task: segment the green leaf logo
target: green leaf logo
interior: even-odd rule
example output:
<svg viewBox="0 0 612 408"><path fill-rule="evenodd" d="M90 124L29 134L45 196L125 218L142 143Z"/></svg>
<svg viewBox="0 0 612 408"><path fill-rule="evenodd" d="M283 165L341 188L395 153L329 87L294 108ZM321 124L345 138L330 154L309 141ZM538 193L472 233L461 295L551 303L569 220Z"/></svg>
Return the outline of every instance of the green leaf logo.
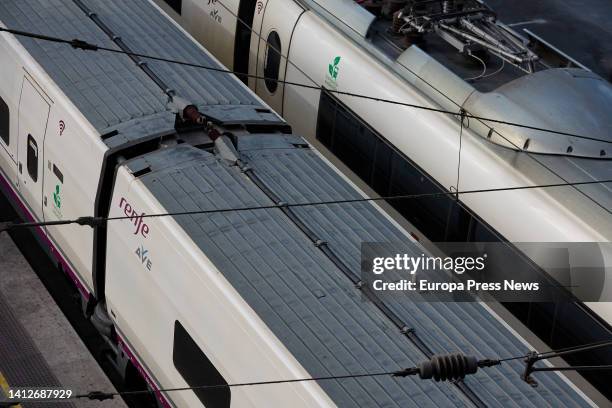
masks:
<svg viewBox="0 0 612 408"><path fill-rule="evenodd" d="M53 198L55 206L59 209L60 207L61 209L61 200L60 191L60 187L59 183L56 187L55 191L53 194Z"/></svg>
<svg viewBox="0 0 612 408"><path fill-rule="evenodd" d="M337 79L339 71L339 66L338 66L341 60L341 56L337 56L333 59L331 64L328 64L328 71L331 79L334 81Z"/></svg>

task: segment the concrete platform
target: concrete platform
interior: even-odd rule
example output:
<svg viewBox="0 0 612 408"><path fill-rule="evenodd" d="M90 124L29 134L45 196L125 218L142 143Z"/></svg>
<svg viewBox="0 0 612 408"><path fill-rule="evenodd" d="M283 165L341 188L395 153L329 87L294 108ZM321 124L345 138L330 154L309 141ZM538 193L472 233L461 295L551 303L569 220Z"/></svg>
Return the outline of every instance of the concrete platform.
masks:
<svg viewBox="0 0 612 408"><path fill-rule="evenodd" d="M0 388L24 386L49 386L72 389L77 393L83 393L95 390L114 392L114 387L53 300L37 276L7 233L0 233ZM117 397L112 400L103 401L75 400L65 403L52 402L23 404L24 408L30 406L40 408L46 406L57 408L70 407L115 408L126 408L122 399Z"/></svg>

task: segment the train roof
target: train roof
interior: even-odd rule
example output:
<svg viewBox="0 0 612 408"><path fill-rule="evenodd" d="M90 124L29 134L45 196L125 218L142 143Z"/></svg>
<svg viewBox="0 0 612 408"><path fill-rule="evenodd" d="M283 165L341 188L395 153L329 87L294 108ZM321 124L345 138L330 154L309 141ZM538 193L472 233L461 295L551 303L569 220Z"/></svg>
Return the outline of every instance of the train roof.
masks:
<svg viewBox="0 0 612 408"><path fill-rule="evenodd" d="M174 114L168 106L168 95L136 65L129 56L102 51L94 52L73 49L65 45L19 37L19 41L92 125L102 134L120 129L124 137L142 137L154 127L158 131L174 129ZM0 20L9 28L35 32L69 39L77 38L102 46L120 50L119 46L79 7L79 3L94 13L135 52L184 61L220 69L225 68L169 19L144 0L130 1L113 0L103 1L80 0L76 1L19 0L0 2ZM262 106L260 100L231 74L153 61L146 61L148 65L177 95L195 105L208 108L202 111L208 115L226 118L227 112L254 121L282 121L275 113L255 111Z"/></svg>
<svg viewBox="0 0 612 408"><path fill-rule="evenodd" d="M309 240L297 223L305 224L354 274L359 272L361 242L407 240L407 236L371 203L356 203L294 209L295 220L280 209L174 217L184 230L312 376L394 370L414 365L426 358L422 351L389 320L373 302L365 301L353 283L328 256ZM318 201L361 197L357 191L298 136L276 134L237 135L235 145L242 161L256 174L262 185L244 176L244 170L211 153L188 145L178 145L153 152L127 163L134 172L149 166L150 171L140 179L167 211L176 211L273 204L262 186L286 202ZM121 129L118 135L105 140L112 145L114 137L130 138L145 137L174 127L174 115L167 107L167 94L127 56L79 51L51 43L19 38L21 43L100 133ZM0 18L8 27L70 38L76 37L108 47L117 47L76 3L81 3L94 12L135 51L180 59L217 67L221 66L146 0L13 0L0 2ZM478 303L424 303L399 297L386 304L434 354L461 351L486 358L507 357L526 353L528 347L484 306ZM182 97L201 107L201 111L232 119L276 123L283 121L261 104L235 77L217 72L150 62L150 68ZM409 378L399 379L382 377L320 382L321 386L339 406L383 407L400 406L461 406L470 405L457 385ZM589 406L589 402L557 373L538 373L539 388L533 388L521 380L522 364L517 361L482 370L464 380L468 390L489 406Z"/></svg>
<svg viewBox="0 0 612 408"><path fill-rule="evenodd" d="M584 139L501 124L491 127L485 122L472 121L471 130L484 139L480 141L511 166L515 167L536 184L593 182L611 179L610 149L612 122L609 107L612 100L612 87L608 81L586 69L568 68L549 69L528 75L507 63L503 72L483 78L474 83L461 79L476 75L479 68L477 64L466 64L466 58L437 36L429 36L423 50L416 45L408 47L404 38L392 36L388 31L389 21L375 16L362 5L351 1L335 0L295 0L313 11L398 76L430 97L438 107L449 110L464 108L473 115L588 136ZM612 205L612 188L607 184L601 183L545 190L574 214L578 215L605 239L612 237L611 211ZM513 10L518 14L536 13L541 9L526 2L520 7L505 5L504 11ZM563 14L562 21L567 24L570 13L564 9L553 12ZM491 128L501 137L488 139ZM529 149L517 150L517 146L524 146L529 140Z"/></svg>
<svg viewBox="0 0 612 408"><path fill-rule="evenodd" d="M404 233L371 203L359 203L294 208L297 223L279 209L181 216L173 218L312 376L320 376L393 370L414 365L426 358L423 352L387 318L375 304L362 298L361 293L335 262L313 243L313 239L326 242L329 249L359 279L361 242L391 242L408 239ZM186 145L155 152L127 163L131 172L150 171L139 179L168 212L208 210L275 204L270 195L290 203L359 198L360 194L300 138L293 135L259 134L238 136L236 144L242 166L236 166L213 154ZM434 354L461 351L481 357L505 357L524 354L528 347L485 307L478 303L437 303L415 302L403 297L384 300L386 304ZM383 378L319 382L321 386L339 406L381 407L402 406L462 406L470 404L455 385L409 378L399 379ZM584 406L589 404L557 374L538 376L541 386L535 389L521 380L522 364L517 361L484 370L464 380L467 387L488 406ZM243 174L248 167L260 181L264 190ZM305 225L314 235L309 237L297 225ZM422 251L415 246L412 253L418 257Z"/></svg>

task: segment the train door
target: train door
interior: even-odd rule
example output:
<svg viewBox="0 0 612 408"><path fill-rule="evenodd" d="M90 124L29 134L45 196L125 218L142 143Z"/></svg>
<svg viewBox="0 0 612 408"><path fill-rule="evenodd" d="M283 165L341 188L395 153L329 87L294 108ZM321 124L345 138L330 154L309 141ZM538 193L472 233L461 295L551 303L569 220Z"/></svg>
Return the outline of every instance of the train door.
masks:
<svg viewBox="0 0 612 408"><path fill-rule="evenodd" d="M254 16L258 1L256 0L240 0L236 29L234 55L234 71L240 74L236 75L248 86L248 77L242 74L248 74L249 70L249 64L251 37Z"/></svg>
<svg viewBox="0 0 612 408"><path fill-rule="evenodd" d="M257 51L257 75L267 79L257 79L255 89L259 96L278 112L283 115L284 84L277 82L285 79L287 64L286 56L288 56L294 27L304 11L295 1L279 0L269 0L262 11L255 15L254 26L259 22L261 27Z"/></svg>
<svg viewBox="0 0 612 408"><path fill-rule="evenodd" d="M20 191L31 210L38 218L42 220L42 205L43 167L44 163L43 152L44 139L50 110L50 103L26 75L23 80L18 117L18 183Z"/></svg>
<svg viewBox="0 0 612 408"><path fill-rule="evenodd" d="M9 98L4 96L1 89L0 91L0 171L2 171L6 177L6 181L14 181L14 172L16 161L16 148L17 144L15 138L11 132L13 128L16 128L12 122L12 115L15 111L11 109Z"/></svg>

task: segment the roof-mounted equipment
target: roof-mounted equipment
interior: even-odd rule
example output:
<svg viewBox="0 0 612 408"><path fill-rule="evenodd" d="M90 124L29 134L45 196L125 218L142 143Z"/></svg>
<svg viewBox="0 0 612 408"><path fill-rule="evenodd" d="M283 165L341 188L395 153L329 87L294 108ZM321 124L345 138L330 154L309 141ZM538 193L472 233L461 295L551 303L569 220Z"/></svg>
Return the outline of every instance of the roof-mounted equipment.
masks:
<svg viewBox="0 0 612 408"><path fill-rule="evenodd" d="M462 53L469 55L488 52L496 55L526 72L531 73L535 72L535 64L539 57L528 48L529 41L506 25L497 20L495 12L479 0L408 0L406 5L393 15L393 28L396 34L402 34L414 39L423 39L426 35L435 34L456 48Z"/></svg>

